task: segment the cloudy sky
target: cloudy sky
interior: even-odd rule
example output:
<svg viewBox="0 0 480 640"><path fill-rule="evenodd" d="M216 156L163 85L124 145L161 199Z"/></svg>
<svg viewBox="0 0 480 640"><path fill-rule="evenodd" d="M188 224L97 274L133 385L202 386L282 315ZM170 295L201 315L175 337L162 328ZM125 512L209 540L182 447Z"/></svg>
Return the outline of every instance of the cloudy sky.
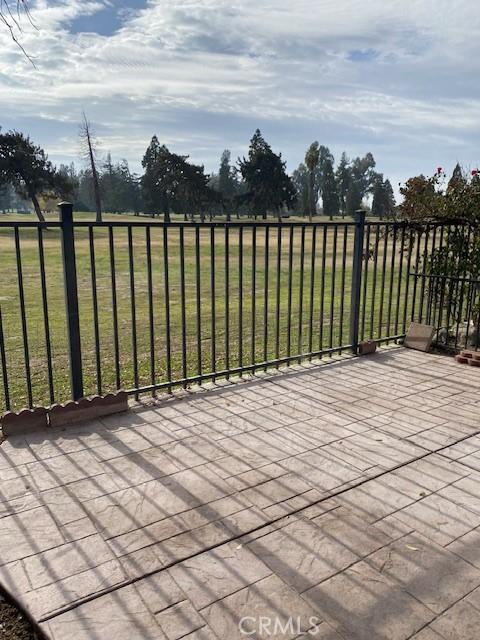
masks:
<svg viewBox="0 0 480 640"><path fill-rule="evenodd" d="M439 165L451 170L457 160L471 168L480 165L480 12L475 2L460 0L31 0L33 28L23 19L22 43L35 60L34 69L0 28L0 126L25 131L45 147L54 162L78 161L78 124L83 108L94 125L103 149L117 159L126 158L136 170L153 132L174 151L188 153L195 162L203 163L209 171L216 168L221 151L230 147L234 158L245 153L254 128L259 127L274 149L282 152L292 171L303 158L306 147L314 140L329 146L337 158L344 148L350 157L372 151L378 167L396 183L421 172L430 173Z"/></svg>

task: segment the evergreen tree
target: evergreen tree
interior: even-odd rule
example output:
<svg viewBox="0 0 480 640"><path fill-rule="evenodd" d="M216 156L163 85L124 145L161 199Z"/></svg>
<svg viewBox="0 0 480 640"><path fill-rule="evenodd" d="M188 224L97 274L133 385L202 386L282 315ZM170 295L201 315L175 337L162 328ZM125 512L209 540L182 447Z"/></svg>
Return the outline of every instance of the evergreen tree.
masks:
<svg viewBox="0 0 480 640"><path fill-rule="evenodd" d="M49 160L43 149L33 144L29 137L15 131L0 134L0 184L11 184L18 194L29 199L40 222L45 222L39 201L40 196L58 196L67 197L72 187L63 175L58 174L55 168Z"/></svg>
<svg viewBox="0 0 480 640"><path fill-rule="evenodd" d="M317 181L319 192L321 193L323 186L324 175L325 171L325 167L327 163L331 163L332 167L334 164L334 157L327 146L320 145L319 150L319 159L317 171Z"/></svg>
<svg viewBox="0 0 480 640"><path fill-rule="evenodd" d="M162 212L169 216L169 211L165 191L159 183L159 165L168 153L166 146L160 144L156 135L154 135L144 155L142 162L142 166L144 169L144 174L141 179L142 193L146 212L154 215Z"/></svg>
<svg viewBox="0 0 480 640"><path fill-rule="evenodd" d="M290 178L286 173L286 163L282 161L281 156L274 153L258 129L257 129L250 143L248 158L239 160L240 172L246 184L247 192L240 197L240 201L249 205L255 215L260 215L265 219L268 211L278 213L283 207L292 208L295 200L295 188Z"/></svg>
<svg viewBox="0 0 480 640"><path fill-rule="evenodd" d="M466 185L467 181L465 176L459 163L457 162L456 166L455 166L451 177L448 184L447 190L450 191L458 187L459 186Z"/></svg>
<svg viewBox="0 0 480 640"><path fill-rule="evenodd" d="M145 172L141 179L142 190L146 208L152 214L163 212L166 221L170 221L170 213L174 211L180 213L194 215L197 209L203 211L215 197L208 184L209 176L204 173L204 167L186 162L189 156L183 156L170 152L165 145L160 145L155 135L145 153L142 163Z"/></svg>
<svg viewBox="0 0 480 640"><path fill-rule="evenodd" d="M372 189L373 197L371 211L372 216L378 217L381 219L394 217L396 204L393 189L389 180L383 180L383 174L376 174Z"/></svg>
<svg viewBox="0 0 480 640"><path fill-rule="evenodd" d="M396 212L396 202L394 193L393 188L389 179L384 180L385 200L385 212L386 216L390 218L394 216Z"/></svg>
<svg viewBox="0 0 480 640"><path fill-rule="evenodd" d="M373 196L372 201L371 211L371 215L378 218L383 219L385 206L385 192L383 178L383 174L377 174L374 183L372 191Z"/></svg>
<svg viewBox="0 0 480 640"><path fill-rule="evenodd" d="M110 153L108 153L104 162L99 179L100 191L104 210L105 210L111 213L116 213L119 211L118 200L118 190L119 186Z"/></svg>
<svg viewBox="0 0 480 640"><path fill-rule="evenodd" d="M322 194L323 213L332 219L339 214L340 206L338 193L332 161L328 158L327 158L324 163L323 169Z"/></svg>
<svg viewBox="0 0 480 640"><path fill-rule="evenodd" d="M346 196L346 207L345 212L348 217L353 217L356 211L361 208L362 200L362 194L361 194L358 182L353 179L349 185L348 190Z"/></svg>
<svg viewBox="0 0 480 640"><path fill-rule="evenodd" d="M231 164L231 153L227 148L223 152L220 160L220 164L218 176L218 190L227 201L232 201L237 189L237 184L235 168Z"/></svg>

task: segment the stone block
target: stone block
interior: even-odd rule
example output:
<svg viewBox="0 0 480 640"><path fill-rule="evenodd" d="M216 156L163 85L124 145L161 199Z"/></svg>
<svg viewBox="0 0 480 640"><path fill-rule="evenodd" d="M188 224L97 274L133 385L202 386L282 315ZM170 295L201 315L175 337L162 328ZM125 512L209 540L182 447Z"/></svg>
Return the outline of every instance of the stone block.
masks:
<svg viewBox="0 0 480 640"><path fill-rule="evenodd" d="M360 355L364 355L371 354L375 352L377 348L377 345L375 341L371 340L367 340L367 341L360 342L358 345L358 354Z"/></svg>
<svg viewBox="0 0 480 640"><path fill-rule="evenodd" d="M10 436L24 434L42 430L48 428L47 416L47 412L45 408L40 407L33 409L25 409L17 413L13 412L7 412L0 418L0 423L2 430L4 436Z"/></svg>
<svg viewBox="0 0 480 640"><path fill-rule="evenodd" d="M96 396L92 398L83 398L77 401L72 401L65 404L57 404L52 406L49 410L50 426L56 427L68 426L83 421L96 419L100 417L117 413L128 411L128 395L124 392L119 392L115 394L108 394L104 396Z"/></svg>
<svg viewBox="0 0 480 640"><path fill-rule="evenodd" d="M404 342L404 346L410 348L426 352L430 349L435 331L434 326L416 323L411 323Z"/></svg>

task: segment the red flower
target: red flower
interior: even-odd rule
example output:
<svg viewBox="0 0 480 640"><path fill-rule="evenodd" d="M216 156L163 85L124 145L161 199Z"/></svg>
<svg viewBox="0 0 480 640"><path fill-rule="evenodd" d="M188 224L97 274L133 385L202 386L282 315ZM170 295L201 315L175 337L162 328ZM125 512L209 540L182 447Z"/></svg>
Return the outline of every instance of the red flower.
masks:
<svg viewBox="0 0 480 640"><path fill-rule="evenodd" d="M442 173L442 169L443 171L442 167L437 167L436 173L438 174Z"/></svg>
<svg viewBox="0 0 480 640"><path fill-rule="evenodd" d="M479 173L478 169L475 169L471 171L471 175L474 176L475 176Z"/></svg>

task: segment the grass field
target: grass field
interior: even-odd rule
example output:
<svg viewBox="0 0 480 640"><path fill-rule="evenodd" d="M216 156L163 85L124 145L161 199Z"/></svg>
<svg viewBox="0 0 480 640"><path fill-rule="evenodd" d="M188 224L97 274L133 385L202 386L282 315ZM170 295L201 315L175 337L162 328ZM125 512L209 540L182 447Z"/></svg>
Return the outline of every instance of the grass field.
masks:
<svg viewBox="0 0 480 640"><path fill-rule="evenodd" d="M115 265L121 388L134 388L136 375L140 386L180 379L198 374L201 355L201 372L206 373L282 357L348 345L349 335L353 237L352 226L328 227L324 246L323 227L316 231L315 258L312 271L313 228L307 226L302 242L302 228L283 224L280 261L278 261L278 228L270 228L267 263L265 228L252 229L248 222L241 233L238 226L228 230L228 262L225 226L214 229L214 257L212 262L210 228L199 231L199 280L201 305L197 307L197 260L194 228L184 229L184 280L182 285L180 228L168 228L168 257L171 375L167 371L167 337L163 225L150 227L151 251L153 338L150 329L146 228L132 229L134 277L131 281L127 228L114 228ZM85 394L104 391L116 389L113 309L108 228L96 228L93 235L95 278L98 302L99 351L95 348L94 309L92 292L91 245L88 227L76 228L76 249ZM379 235L376 278L373 260L369 260L363 287L365 313L360 316L366 337L378 338L401 333L412 291L405 302L407 282L407 256L393 250L390 236L386 254L383 234ZM25 364L13 228L0 227L0 299L12 406L18 408L28 402L25 378ZM29 354L34 404L50 404L37 228L25 228L20 230L20 239ZM59 229L51 228L43 232L49 325L52 351L54 397L61 402L69 398L69 384L63 275ZM131 288L134 289L137 358L133 358ZM139 217L106 215L104 220L147 221ZM17 219L33 221L33 216L2 216L0 222ZM215 322L215 355L212 351L212 316ZM75 220L91 220L91 214L75 214ZM4 409L3 381L0 385L0 410ZM214 309L212 313L212 264L215 288ZM200 326L200 353L197 347L197 327ZM150 343L154 344L153 375ZM186 336L186 349L182 349L182 334ZM370 246L376 238L372 228ZM244 242L240 249L240 232Z"/></svg>

